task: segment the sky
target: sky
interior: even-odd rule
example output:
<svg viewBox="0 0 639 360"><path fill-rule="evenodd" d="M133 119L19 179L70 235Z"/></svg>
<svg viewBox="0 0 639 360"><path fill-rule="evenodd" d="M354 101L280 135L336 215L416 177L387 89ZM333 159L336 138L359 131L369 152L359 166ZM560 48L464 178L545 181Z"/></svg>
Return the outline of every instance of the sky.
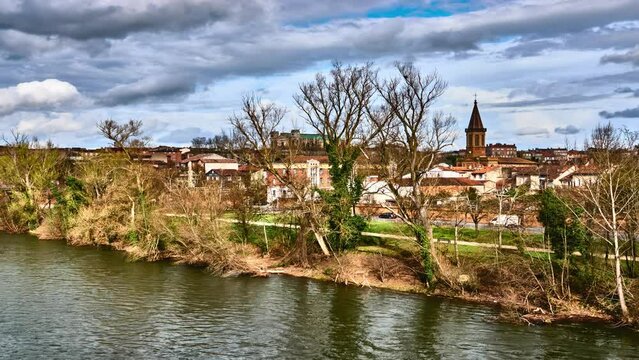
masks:
<svg viewBox="0 0 639 360"><path fill-rule="evenodd" d="M239 109L242 96L251 93L289 108L283 130L294 128L308 129L291 99L302 83L312 81L316 73L329 71L333 60L353 65L373 61L382 77L394 76L394 61L410 61L426 74L436 70L449 86L432 110L454 115L458 122L460 136L469 119L476 94L489 142L516 143L520 149L553 146L580 146L596 124L607 122L639 131L639 0L414 0L319 1L301 0L0 0L0 135L16 131L64 146L100 147L107 144L95 130L99 120L141 120L153 144L186 145L196 136L211 136L229 130L227 118ZM463 147L463 135L454 145Z"/></svg>

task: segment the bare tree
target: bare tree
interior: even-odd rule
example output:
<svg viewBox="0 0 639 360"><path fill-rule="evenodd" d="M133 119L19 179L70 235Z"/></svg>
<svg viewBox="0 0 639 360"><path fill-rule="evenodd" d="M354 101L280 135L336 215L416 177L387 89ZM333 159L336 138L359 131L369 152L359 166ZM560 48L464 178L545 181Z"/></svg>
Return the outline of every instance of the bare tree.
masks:
<svg viewBox="0 0 639 360"><path fill-rule="evenodd" d="M270 176L281 186L286 188L293 196L299 209L298 210L300 229L298 233L298 245L304 245L306 232L309 228L325 256L331 254L325 240L321 215L321 205L315 199L315 192L308 178L299 174L296 165L296 158L299 154L297 146L289 146L285 149L280 149L271 140L271 134L277 130L286 113L286 109L275 104L263 102L255 95L244 96L241 114L232 115L229 120L233 127L235 137L234 152L236 156L246 163L260 169Z"/></svg>
<svg viewBox="0 0 639 360"><path fill-rule="evenodd" d="M327 239L340 250L353 245L365 226L363 219L356 217L355 206L360 200L363 190L363 177L357 173L357 160L383 127L373 125L378 118L371 115L371 108L376 91L376 72L370 63L360 66L344 66L336 61L328 77L318 73L314 81L300 85L299 93L294 96L295 103L301 111L306 122L321 135L328 158L332 183L332 190L321 190L320 194L327 204L329 233Z"/></svg>
<svg viewBox="0 0 639 360"><path fill-rule="evenodd" d="M138 148L146 146L149 138L142 137L142 122L138 120L131 120L128 122L121 124L111 119L100 121L97 125L99 131L104 137L112 142L112 146L121 150L129 157L132 158L131 148Z"/></svg>
<svg viewBox="0 0 639 360"><path fill-rule="evenodd" d="M586 183L571 194L575 196L568 204L576 215L581 213L587 228L598 238L613 248L615 275L615 284L623 319L627 321L631 321L625 298L623 275L621 268L621 249L624 244L622 225L631 221L633 207L639 200L639 190L635 185L636 180L639 176L639 165L636 152L637 134L628 131L614 128L611 124L598 126L594 129L588 146L592 163L600 171L597 179Z"/></svg>
<svg viewBox="0 0 639 360"><path fill-rule="evenodd" d="M467 201L467 205L466 212L470 216L473 223L476 234L479 230L479 224L482 219L486 217L487 213L488 203L484 196L478 192L475 188L469 188L465 193L465 197Z"/></svg>
<svg viewBox="0 0 639 360"><path fill-rule="evenodd" d="M423 260L428 282L432 277L431 257L433 252L431 219L429 211L431 207L433 198L423 187L424 173L430 169L446 147L451 146L455 137L454 127L456 122L453 117L431 112L432 105L444 92L447 85L437 73L422 74L411 64L397 63L396 67L400 77L378 83L378 90L385 103L377 116L390 118L388 122L380 121L384 125L377 150L379 157L379 175L387 183L387 187L396 199L399 218L412 229L417 242L423 246Z"/></svg>
<svg viewBox="0 0 639 360"><path fill-rule="evenodd" d="M459 229L463 227L466 223L466 209L468 201L467 196L462 194L461 196L455 196L450 198L446 203L448 209L452 214L452 222L454 229L454 249L455 263L458 267L460 263L459 258L458 242L459 238Z"/></svg>
<svg viewBox="0 0 639 360"><path fill-rule="evenodd" d="M143 233L148 233L149 225L149 192L156 187L157 183L155 176L150 176L149 172L149 168L139 161L135 161L132 149L138 149L147 145L148 138L143 137L142 122L131 120L129 122L119 123L114 120L110 119L98 122L97 126L100 133L108 140L112 141L113 146L122 151L126 156L127 160L127 164L117 169L126 172L130 176L133 187L130 191L126 192L130 202L130 223L131 229L137 231L139 227ZM138 227L136 219L139 212L141 215L142 225Z"/></svg>

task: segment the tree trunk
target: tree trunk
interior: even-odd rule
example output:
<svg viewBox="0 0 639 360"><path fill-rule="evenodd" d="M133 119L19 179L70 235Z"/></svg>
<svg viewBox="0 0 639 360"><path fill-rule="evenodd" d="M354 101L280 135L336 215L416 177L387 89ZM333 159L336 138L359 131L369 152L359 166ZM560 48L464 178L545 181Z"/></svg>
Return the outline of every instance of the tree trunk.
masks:
<svg viewBox="0 0 639 360"><path fill-rule="evenodd" d="M502 249L502 227L501 220L503 208L502 202L503 204L503 194L499 196L499 205L498 222L498 248L500 252Z"/></svg>
<svg viewBox="0 0 639 360"><path fill-rule="evenodd" d="M323 236L322 235L317 229L315 225L311 225L311 230L315 236L316 240L325 256L330 256L330 251Z"/></svg>
<svg viewBox="0 0 639 360"><path fill-rule="evenodd" d="M135 227L135 214L136 216L135 207L135 201L133 200L131 200L130 221L132 229L133 228Z"/></svg>
<svg viewBox="0 0 639 360"><path fill-rule="evenodd" d="M622 314L622 319L625 321L629 321L629 314L627 306L624 295L623 282L622 274L621 269L621 259L619 251L619 244L618 231L615 229L613 232L614 252L615 268L616 286L619 299L619 302Z"/></svg>
<svg viewBox="0 0 639 360"><path fill-rule="evenodd" d="M306 239L306 226L304 223L304 219L300 223L300 227L297 234L296 243L297 260L299 261L300 265L304 267L308 266L308 259Z"/></svg>
<svg viewBox="0 0 639 360"><path fill-rule="evenodd" d="M459 227L457 223L455 224L454 233L454 252L456 265L459 266L460 261L459 263L458 244L458 229Z"/></svg>

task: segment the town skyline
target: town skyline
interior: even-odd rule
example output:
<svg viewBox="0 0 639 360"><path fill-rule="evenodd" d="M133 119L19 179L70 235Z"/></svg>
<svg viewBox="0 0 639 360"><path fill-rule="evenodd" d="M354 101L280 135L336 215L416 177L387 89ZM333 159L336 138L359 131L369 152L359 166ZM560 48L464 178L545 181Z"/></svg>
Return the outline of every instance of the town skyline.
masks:
<svg viewBox="0 0 639 360"><path fill-rule="evenodd" d="M635 45L639 32L639 8L632 0L616 0L595 4L578 1L529 0L521 1L372 1L362 5L328 1L311 5L298 1L251 1L240 4L225 1L139 2L134 5L114 0L91 4L71 0L53 7L41 0L1 5L0 64L5 70L0 78L0 112L3 117L0 133L7 134L11 129L53 141L57 146L106 147L94 124L109 117L118 121L141 120L154 145L185 146L196 136L209 137L230 129L227 118L240 107L242 95L252 92L289 109L283 131L298 128L308 132L291 99L302 82L312 81L316 73L329 70L333 59L356 65L372 60L383 76L392 72L392 61L412 61L423 72L437 71L450 86L434 107L457 118L458 135L454 149L464 148L464 130L476 93L485 126L490 130L485 143L515 143L521 149L564 146L566 141L579 147L598 123L607 122L637 130L639 83L639 51Z"/></svg>

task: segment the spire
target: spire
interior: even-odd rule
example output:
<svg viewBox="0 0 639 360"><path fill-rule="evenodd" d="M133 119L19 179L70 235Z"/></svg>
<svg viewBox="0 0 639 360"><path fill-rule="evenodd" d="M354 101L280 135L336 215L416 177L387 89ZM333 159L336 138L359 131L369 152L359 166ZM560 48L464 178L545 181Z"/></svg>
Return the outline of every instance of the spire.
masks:
<svg viewBox="0 0 639 360"><path fill-rule="evenodd" d="M467 130L476 130L485 131L478 108L476 99L475 97L474 105L468 126Z"/></svg>

